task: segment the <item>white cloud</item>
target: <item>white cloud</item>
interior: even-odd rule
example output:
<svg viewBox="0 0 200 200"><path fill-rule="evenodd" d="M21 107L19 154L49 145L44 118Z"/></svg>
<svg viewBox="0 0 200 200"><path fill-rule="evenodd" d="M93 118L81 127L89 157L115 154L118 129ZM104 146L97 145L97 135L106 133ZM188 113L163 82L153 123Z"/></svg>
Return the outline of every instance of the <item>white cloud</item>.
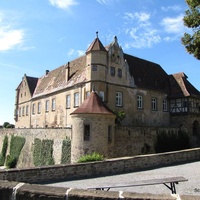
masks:
<svg viewBox="0 0 200 200"><path fill-rule="evenodd" d="M105 5L114 4L112 3L119 1L117 0L96 0L97 2L103 5Z"/></svg>
<svg viewBox="0 0 200 200"><path fill-rule="evenodd" d="M183 19L183 15L180 15L174 18L168 17L167 17L162 20L161 24L164 28L164 30L168 33L173 33L180 34L178 33L182 34L184 31Z"/></svg>
<svg viewBox="0 0 200 200"><path fill-rule="evenodd" d="M127 27L129 28L125 28L125 34L129 36L130 38L129 42L126 42L124 48L132 48L130 47L139 48L150 48L155 44L159 43L161 41L161 37L159 36L158 32L153 26L150 20L152 18L151 17L150 13L144 12L137 12L133 13L125 13L124 18L126 20L125 23L126 27L129 26Z"/></svg>
<svg viewBox="0 0 200 200"><path fill-rule="evenodd" d="M79 57L85 54L85 51L79 50L70 49L67 54L70 58L71 57L78 56Z"/></svg>
<svg viewBox="0 0 200 200"><path fill-rule="evenodd" d="M15 28L13 25L13 23L9 23L9 21L4 17L7 16L2 13L0 13L0 51L6 51L12 49L18 45L22 44L24 39L24 34L25 36L24 30Z"/></svg>
<svg viewBox="0 0 200 200"><path fill-rule="evenodd" d="M150 19L150 14L148 13L142 12L138 12L132 13L126 12L124 18L124 19L131 20L137 20L139 22L144 22Z"/></svg>
<svg viewBox="0 0 200 200"><path fill-rule="evenodd" d="M76 5L77 5L79 4L75 1L77 0L49 0L50 4L59 8L62 9L66 10L70 8L69 7Z"/></svg>
<svg viewBox="0 0 200 200"><path fill-rule="evenodd" d="M182 9L183 8L179 5L172 5L174 6L161 7L162 10L166 12L171 11L181 11Z"/></svg>
<svg viewBox="0 0 200 200"><path fill-rule="evenodd" d="M132 28L129 32L130 38L131 36L131 40L128 44L128 41L125 45L125 48L131 48L129 47L140 48L150 48L155 44L159 43L161 41L161 37L157 34L157 31L152 29L148 31L141 31L136 28Z"/></svg>

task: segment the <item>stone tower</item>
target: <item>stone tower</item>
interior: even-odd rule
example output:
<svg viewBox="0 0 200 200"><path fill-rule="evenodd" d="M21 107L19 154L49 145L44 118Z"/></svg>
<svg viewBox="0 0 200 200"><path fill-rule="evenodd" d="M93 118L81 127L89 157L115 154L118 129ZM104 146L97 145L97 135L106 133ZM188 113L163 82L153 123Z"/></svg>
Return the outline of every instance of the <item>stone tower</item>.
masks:
<svg viewBox="0 0 200 200"><path fill-rule="evenodd" d="M72 145L71 148L71 163L76 163L81 156L95 152L99 153L107 157L112 157L111 153L113 149L114 141L115 115L104 103L98 95L93 91L88 98L84 101L82 105L73 112L71 114L73 121Z"/></svg>

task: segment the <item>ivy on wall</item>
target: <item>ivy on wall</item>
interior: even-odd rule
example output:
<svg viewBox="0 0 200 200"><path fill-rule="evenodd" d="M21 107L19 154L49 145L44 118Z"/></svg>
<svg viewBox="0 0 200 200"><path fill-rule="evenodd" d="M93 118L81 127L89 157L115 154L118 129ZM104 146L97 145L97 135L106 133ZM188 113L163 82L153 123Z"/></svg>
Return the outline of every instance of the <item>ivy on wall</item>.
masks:
<svg viewBox="0 0 200 200"><path fill-rule="evenodd" d="M9 168L15 168L17 164L18 159L20 155L22 149L25 143L25 139L24 137L16 136L12 135L11 137L10 146L10 153L11 154L7 155L6 160L6 166Z"/></svg>
<svg viewBox="0 0 200 200"><path fill-rule="evenodd" d="M68 137L66 140L63 140L62 147L62 152L61 163L63 164L70 163L71 161L71 141Z"/></svg>
<svg viewBox="0 0 200 200"><path fill-rule="evenodd" d="M4 166L5 161L6 157L7 150L8 146L8 136L7 135L4 137L2 149L0 155L0 166Z"/></svg>
<svg viewBox="0 0 200 200"><path fill-rule="evenodd" d="M35 138L34 143L34 148L33 157L34 165L36 166L53 165L55 164L53 157L53 140L41 140L37 138Z"/></svg>

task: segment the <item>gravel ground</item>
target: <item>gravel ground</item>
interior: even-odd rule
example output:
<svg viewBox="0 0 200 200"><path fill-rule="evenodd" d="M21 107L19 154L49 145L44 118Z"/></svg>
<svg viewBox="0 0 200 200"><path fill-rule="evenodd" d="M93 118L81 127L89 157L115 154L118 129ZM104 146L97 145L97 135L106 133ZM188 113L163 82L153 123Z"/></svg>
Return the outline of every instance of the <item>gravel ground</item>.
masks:
<svg viewBox="0 0 200 200"><path fill-rule="evenodd" d="M50 185L54 186L71 188L86 189L89 187L94 187L100 185L110 185L121 184L129 182L152 179L165 178L177 176L182 176L189 180L185 182L181 182L176 186L176 190L179 195L199 195L200 199L200 162L194 162L192 163L184 164L175 166L165 167L156 169L130 173L118 175L93 178L80 180L76 180L52 183L46 185ZM162 194L168 194L172 192L165 186L161 184L161 185L138 186L136 187L119 188L111 189L113 191L124 191L141 193Z"/></svg>

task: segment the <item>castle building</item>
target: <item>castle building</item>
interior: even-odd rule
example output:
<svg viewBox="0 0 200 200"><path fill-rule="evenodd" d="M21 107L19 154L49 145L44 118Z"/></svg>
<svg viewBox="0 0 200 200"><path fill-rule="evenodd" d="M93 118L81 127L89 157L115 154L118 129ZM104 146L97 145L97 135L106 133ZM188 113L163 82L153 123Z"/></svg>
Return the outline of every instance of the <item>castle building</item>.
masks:
<svg viewBox="0 0 200 200"><path fill-rule="evenodd" d="M107 132L111 133L115 124L113 119L114 113L124 113L126 117L121 122L121 126L140 126L157 127L184 126L195 132L199 133L200 113L200 92L187 80L187 76L183 72L175 74L169 75L164 71L160 65L125 53L119 45L116 35L110 45L104 47L97 35L97 36L86 51L85 55L69 62L51 71L46 70L45 74L39 78L32 77L25 74L16 90L15 115L15 127L18 128L74 128L73 132L84 132L87 140L87 132L91 131L89 124L101 122L107 125ZM96 98L100 98L104 106L97 109L99 100L93 100L90 98ZM99 109L100 112L95 113L94 111ZM82 129L79 124L83 124ZM102 134L106 134L104 129Z"/></svg>

